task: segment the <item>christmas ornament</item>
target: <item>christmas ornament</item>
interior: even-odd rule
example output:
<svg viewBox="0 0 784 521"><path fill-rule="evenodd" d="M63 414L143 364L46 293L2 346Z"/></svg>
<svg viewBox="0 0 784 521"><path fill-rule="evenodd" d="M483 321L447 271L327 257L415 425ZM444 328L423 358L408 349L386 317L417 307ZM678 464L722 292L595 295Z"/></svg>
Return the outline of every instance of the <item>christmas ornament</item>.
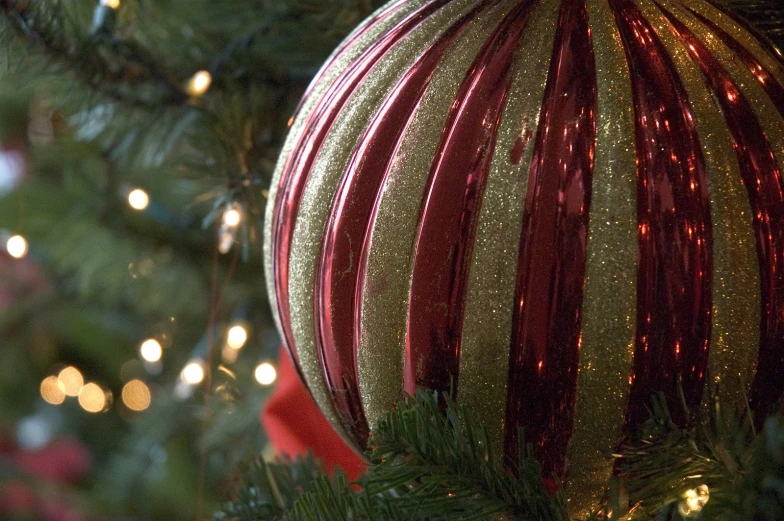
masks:
<svg viewBox="0 0 784 521"><path fill-rule="evenodd" d="M389 3L352 34L325 65L302 102L272 183L266 233L266 274L282 335L314 398L336 429L359 449L366 444L369 427L403 395L418 388L450 390L485 423L498 446L514 459L520 428L546 470L565 477L576 513L596 504L612 469L611 455L622 439L647 418L652 394L662 392L680 419L680 391L691 408L699 407L707 385L718 384L721 393L741 403L746 392L759 419L771 411L784 386L784 194L780 166L784 158L784 66L777 51L711 3L700 0L402 0Z"/></svg>

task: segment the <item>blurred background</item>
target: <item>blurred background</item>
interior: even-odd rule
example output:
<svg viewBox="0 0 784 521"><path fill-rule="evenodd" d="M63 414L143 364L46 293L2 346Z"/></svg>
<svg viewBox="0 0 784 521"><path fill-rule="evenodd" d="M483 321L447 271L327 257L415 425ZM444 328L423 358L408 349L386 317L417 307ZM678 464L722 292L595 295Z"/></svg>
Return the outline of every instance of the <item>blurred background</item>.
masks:
<svg viewBox="0 0 784 521"><path fill-rule="evenodd" d="M299 98L329 53L356 24L383 3L377 0L0 0L0 419L0 521L115 521L205 519L236 483L236 465L269 448L259 421L259 410L275 384L279 340L267 301L259 239L270 176ZM731 8L749 14L763 30L771 19L758 1L736 1Z"/></svg>
<svg viewBox="0 0 784 521"><path fill-rule="evenodd" d="M206 519L236 481L236 466L264 450L267 442L259 422L259 410L275 383L279 340L267 302L259 236L267 191L275 161L300 96L331 50L380 1L262 0L101 0L4 0L0 2L0 276L0 517L2 521L193 520L200 511Z"/></svg>

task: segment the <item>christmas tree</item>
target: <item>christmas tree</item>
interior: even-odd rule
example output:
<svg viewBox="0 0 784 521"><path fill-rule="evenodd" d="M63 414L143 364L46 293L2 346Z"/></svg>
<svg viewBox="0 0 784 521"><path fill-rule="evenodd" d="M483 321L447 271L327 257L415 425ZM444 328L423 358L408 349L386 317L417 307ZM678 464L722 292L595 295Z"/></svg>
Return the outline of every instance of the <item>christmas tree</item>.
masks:
<svg viewBox="0 0 784 521"><path fill-rule="evenodd" d="M325 453L327 468L339 461L351 474L330 473L314 458L276 459L258 417L279 373L296 374L277 354L282 339L298 357L285 322L280 338L266 288L280 280L279 271L265 272L263 249L266 199L275 200L276 164L298 113L308 112L306 88L323 76L322 64L345 37L386 2L379 0L144 1L0 0L4 52L0 59L0 239L5 248L0 263L0 520L95 520L214 519L224 521L343 519L501 520L638 519L704 517L708 519L784 519L784 421L771 410L767 421L715 395L708 384L703 408L665 395L646 397L642 427L616 451L605 493L592 512L576 514L569 504L570 490L537 454L537 432L513 432L514 458L500 449L486 411L470 407L445 392L413 392L418 388L448 389L458 375L445 372L438 385L406 385L412 395L402 401L354 427L350 413L330 419L352 444L366 447L367 472L357 478L358 458ZM743 18L771 44L784 46L784 8L772 0L723 0L723 8ZM346 393L345 410L350 410L354 381L327 373L343 360L322 360L331 389ZM525 16L531 2L499 2L510 8L506 21ZM327 427L306 425L310 438L334 437ZM387 142L366 141L367 150L394 149L391 136ZM315 414L295 399L288 415ZM524 151L515 144L510 162L526 161ZM404 9L438 2L392 2ZM422 306L422 320L436 322L431 308ZM297 368L312 383L306 359ZM431 80L412 76L412 90ZM692 29L672 24L682 39ZM564 21L580 18L564 7Z"/></svg>

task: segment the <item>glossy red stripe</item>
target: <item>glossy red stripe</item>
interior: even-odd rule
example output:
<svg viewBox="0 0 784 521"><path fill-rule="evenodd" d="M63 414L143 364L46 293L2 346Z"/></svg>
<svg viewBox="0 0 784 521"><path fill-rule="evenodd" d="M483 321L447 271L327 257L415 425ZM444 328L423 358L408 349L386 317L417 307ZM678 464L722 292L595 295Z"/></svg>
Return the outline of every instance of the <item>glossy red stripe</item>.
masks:
<svg viewBox="0 0 784 521"><path fill-rule="evenodd" d="M525 206L516 284L505 431L505 451L513 459L518 453L518 429L524 428L526 442L531 443L546 473L563 474L568 443L571 436L579 354L580 325L590 200L596 132L597 85L594 56L585 2L567 0L562 3L542 112L536 138Z"/></svg>
<svg viewBox="0 0 784 521"><path fill-rule="evenodd" d="M677 420L683 421L679 398L679 382L689 407L695 408L699 405L707 366L711 321L712 246L709 202L704 161L687 94L669 55L651 24L630 0L610 0L625 49L630 68L635 109L638 189L638 229L639 251L636 349L627 418L628 426L634 428L648 419L652 393L663 392L674 406L670 409Z"/></svg>
<svg viewBox="0 0 784 521"><path fill-rule="evenodd" d="M767 137L752 107L731 76L698 38L666 9L659 7L670 21L687 48L692 58L700 67L723 111L734 141L744 184L747 188L753 213L761 272L762 299L761 338L758 369L751 390L750 403L756 414L759 426L770 413L784 390L784 281L784 196L781 173Z"/></svg>
<svg viewBox="0 0 784 521"><path fill-rule="evenodd" d="M347 102L368 73L384 55L432 13L450 0L435 0L429 2L407 17L372 45L344 71L338 77L325 93L308 118L301 136L283 168L280 183L280 191L275 204L275 220L272 224L272 250L275 254L272 259L275 288L279 316L285 344L296 362L297 357L294 345L288 294L289 254L300 202L312 168L319 151L335 121Z"/></svg>
<svg viewBox="0 0 784 521"><path fill-rule="evenodd" d="M419 387L449 391L451 381L457 385L461 333L469 266L481 201L494 150L495 139L510 85L510 73L520 38L537 0L526 0L515 7L503 20L484 46L458 91L429 176L426 199L422 208L413 264L412 285L408 314L404 378L405 391L412 393Z"/></svg>
<svg viewBox="0 0 784 521"><path fill-rule="evenodd" d="M353 435L358 446L365 446L369 432L359 393L355 351L359 344L358 326L361 307L358 283L359 263L366 239L367 227L375 201L387 175L396 149L444 53L464 27L480 11L478 7L459 20L417 60L394 89L374 118L355 151L340 185L332 211L325 238L316 290L316 314L321 340L320 352L327 382L335 404L344 421L346 430Z"/></svg>
<svg viewBox="0 0 784 521"><path fill-rule="evenodd" d="M780 114L784 117L784 87L756 57L738 41L711 20L703 16L687 6L689 11L719 37L722 42L730 48L754 76L761 85L773 102Z"/></svg>

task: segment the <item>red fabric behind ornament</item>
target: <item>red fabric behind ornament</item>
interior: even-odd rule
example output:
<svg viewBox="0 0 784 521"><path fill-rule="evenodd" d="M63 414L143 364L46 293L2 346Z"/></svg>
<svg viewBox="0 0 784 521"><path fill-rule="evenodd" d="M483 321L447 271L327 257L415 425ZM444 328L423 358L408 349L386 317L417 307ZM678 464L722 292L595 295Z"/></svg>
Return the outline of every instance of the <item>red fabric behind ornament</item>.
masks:
<svg viewBox="0 0 784 521"><path fill-rule="evenodd" d="M318 458L322 460L327 470L331 473L335 467L340 467L352 481L365 471L366 464L336 433L316 405L300 380L285 349L280 349L277 386L262 412L262 423L269 439L275 448L277 453L291 456L304 455L310 450Z"/></svg>

